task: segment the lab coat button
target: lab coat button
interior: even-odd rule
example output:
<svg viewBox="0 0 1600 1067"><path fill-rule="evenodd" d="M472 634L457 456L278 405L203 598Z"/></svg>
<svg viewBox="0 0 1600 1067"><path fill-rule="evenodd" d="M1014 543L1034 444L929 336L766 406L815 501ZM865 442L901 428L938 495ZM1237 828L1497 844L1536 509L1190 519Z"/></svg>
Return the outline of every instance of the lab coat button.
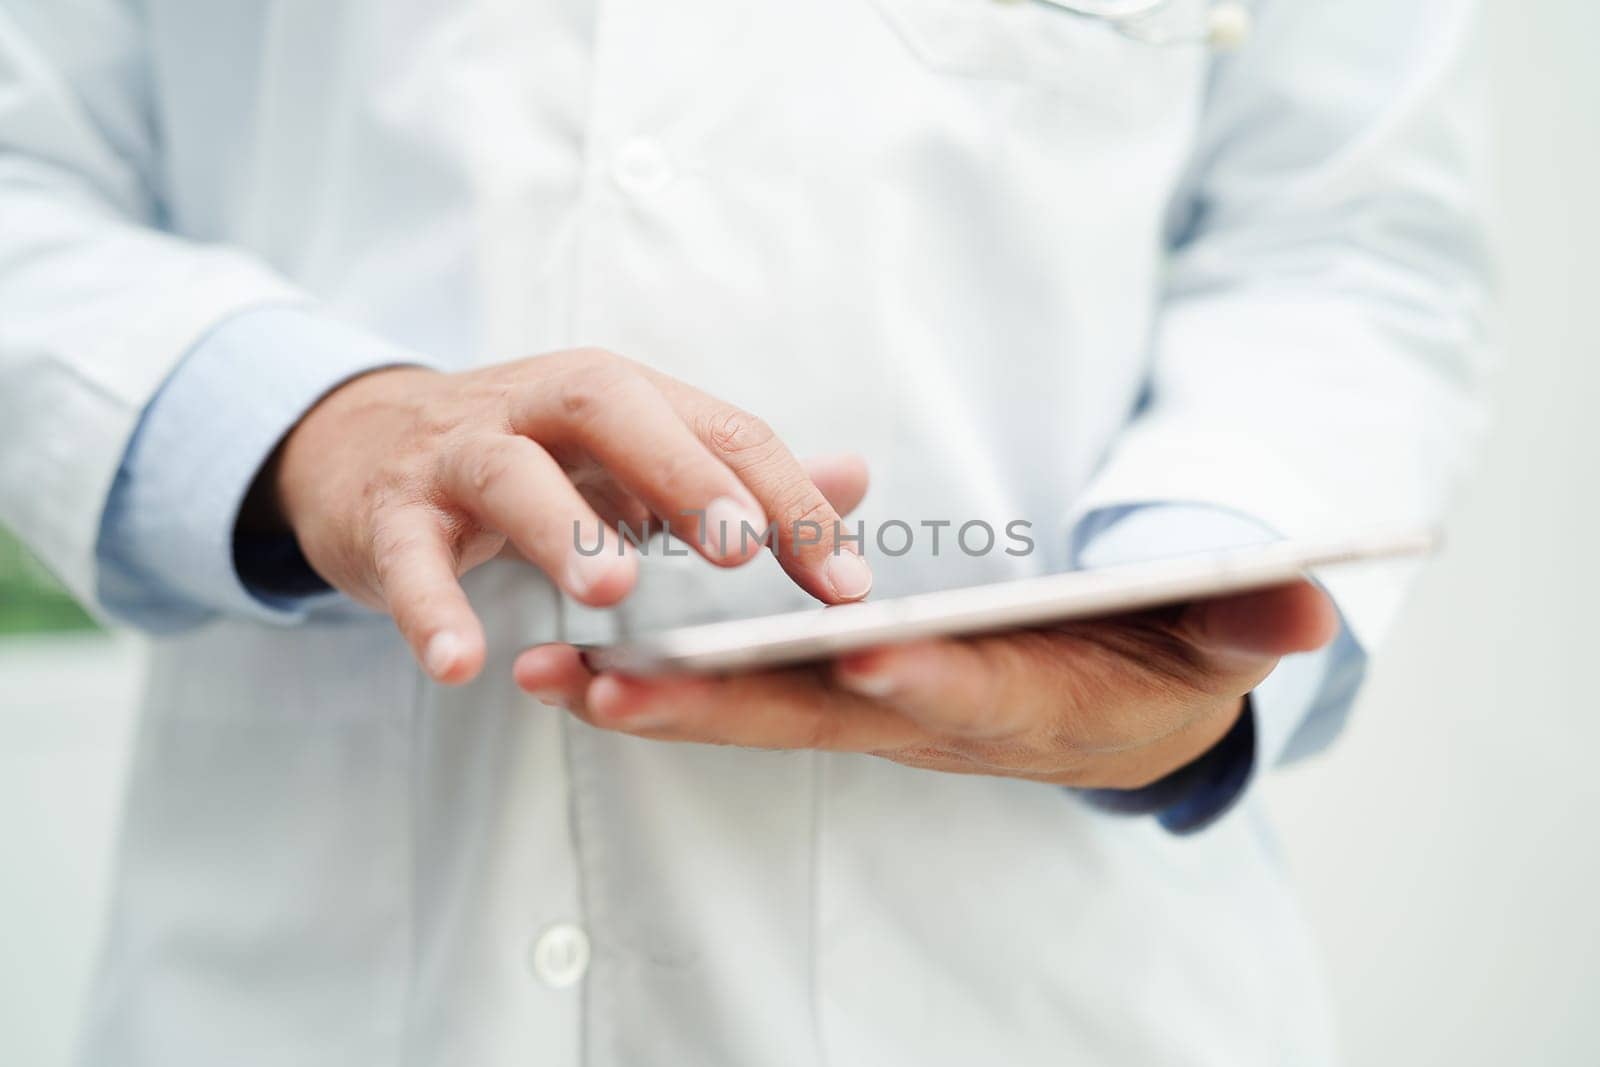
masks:
<svg viewBox="0 0 1600 1067"><path fill-rule="evenodd" d="M569 924L557 924L546 929L538 938L532 950L530 962L535 975L552 988L570 987L580 981L586 972L590 959L590 945L587 935L580 927Z"/></svg>
<svg viewBox="0 0 1600 1067"><path fill-rule="evenodd" d="M617 182L624 190L637 194L649 194L665 188L673 179L675 171L672 161L661 144L652 138L633 138L621 147L615 158L614 171Z"/></svg>

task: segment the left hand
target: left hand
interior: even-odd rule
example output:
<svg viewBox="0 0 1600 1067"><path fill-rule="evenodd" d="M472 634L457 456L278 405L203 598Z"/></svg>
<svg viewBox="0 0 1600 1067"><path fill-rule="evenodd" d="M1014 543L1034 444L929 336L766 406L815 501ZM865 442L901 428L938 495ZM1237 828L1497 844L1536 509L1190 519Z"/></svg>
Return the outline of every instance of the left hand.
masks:
<svg viewBox="0 0 1600 1067"><path fill-rule="evenodd" d="M514 667L517 684L542 700L565 708L592 725L651 738L774 749L812 749L869 753L911 766L949 772L1013 777L1082 788L1137 789L1203 755L1229 730L1243 709L1244 699L1286 654L1319 648L1335 636L1339 620L1328 598L1312 584L1302 582L1179 608L1003 635L922 641L861 651L829 664L724 677L634 678L589 672L571 645L544 645L524 651Z"/></svg>

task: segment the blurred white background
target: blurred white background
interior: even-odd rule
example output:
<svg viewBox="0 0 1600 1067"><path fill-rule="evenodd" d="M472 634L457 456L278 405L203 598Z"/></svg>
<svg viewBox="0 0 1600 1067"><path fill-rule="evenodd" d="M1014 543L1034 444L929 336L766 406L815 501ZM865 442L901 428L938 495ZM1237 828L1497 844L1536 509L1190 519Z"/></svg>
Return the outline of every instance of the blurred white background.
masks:
<svg viewBox="0 0 1600 1067"><path fill-rule="evenodd" d="M1499 420L1478 476L1460 500L1447 557L1427 574L1335 752L1280 776L1269 787L1288 855L1326 949L1350 1064L1600 1064L1600 772L1600 704L1582 673L1600 638L1596 491L1600 482L1600 206L1600 5L1588 0L1489 0L1489 24L1500 146L1499 188L1506 362L1498 385ZM137 646L126 638L0 640L0 934L0 1064L47 1067L65 1065L96 942L137 678Z"/></svg>
<svg viewBox="0 0 1600 1067"><path fill-rule="evenodd" d="M1324 759L1278 776L1272 795L1292 864L1330 962L1349 1064L1600 1064L1600 768L1600 698L1587 670L1600 650L1600 351L1600 62L1600 5L1590 0L1490 0L1488 30L1495 80L1504 357L1496 392L1498 421L1474 481L1460 498L1445 559L1427 573L1338 746Z"/></svg>

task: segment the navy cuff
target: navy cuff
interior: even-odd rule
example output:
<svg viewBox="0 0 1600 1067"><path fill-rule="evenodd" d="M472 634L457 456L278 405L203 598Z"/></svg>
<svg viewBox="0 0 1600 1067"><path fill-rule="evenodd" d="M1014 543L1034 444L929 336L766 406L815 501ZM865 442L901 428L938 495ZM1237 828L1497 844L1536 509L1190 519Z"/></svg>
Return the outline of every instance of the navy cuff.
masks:
<svg viewBox="0 0 1600 1067"><path fill-rule="evenodd" d="M325 589L301 559L291 537L269 538L267 544L240 543L237 526L242 503L264 463L299 418L330 390L358 375L381 367L428 362L357 328L300 308L272 307L241 313L218 325L185 356L142 415L107 500L98 547L102 602L121 619L152 630L177 630L219 613L283 624L298 621L309 607L309 597Z"/></svg>
<svg viewBox="0 0 1600 1067"><path fill-rule="evenodd" d="M1256 727L1254 710L1248 697L1244 709L1228 732L1204 754L1153 783L1135 790L1095 789L1078 791L1085 801L1102 810L1126 815L1153 815L1167 831L1184 836L1204 830L1228 811L1250 777L1256 758Z"/></svg>

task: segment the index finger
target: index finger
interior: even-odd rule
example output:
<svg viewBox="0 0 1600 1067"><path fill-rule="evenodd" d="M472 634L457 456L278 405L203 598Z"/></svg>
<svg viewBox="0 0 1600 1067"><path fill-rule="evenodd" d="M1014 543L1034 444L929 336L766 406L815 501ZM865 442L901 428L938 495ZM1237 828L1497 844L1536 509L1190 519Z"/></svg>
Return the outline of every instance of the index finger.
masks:
<svg viewBox="0 0 1600 1067"><path fill-rule="evenodd" d="M660 388L703 442L749 488L769 516L772 549L782 567L798 585L823 602L834 603L863 599L872 587L872 572L854 539L849 537L839 514L802 465L767 423L754 415L706 395L676 380L662 377Z"/></svg>
<svg viewBox="0 0 1600 1067"><path fill-rule="evenodd" d="M739 527L764 520L758 505L738 476L697 438L671 403L636 366L620 359L599 362L574 360L565 371L513 395L509 415L510 428L544 445L576 444L599 461L611 477L635 495L681 539L715 564L730 566L745 562L755 551L741 552L739 542L719 542L710 531L720 522Z"/></svg>

